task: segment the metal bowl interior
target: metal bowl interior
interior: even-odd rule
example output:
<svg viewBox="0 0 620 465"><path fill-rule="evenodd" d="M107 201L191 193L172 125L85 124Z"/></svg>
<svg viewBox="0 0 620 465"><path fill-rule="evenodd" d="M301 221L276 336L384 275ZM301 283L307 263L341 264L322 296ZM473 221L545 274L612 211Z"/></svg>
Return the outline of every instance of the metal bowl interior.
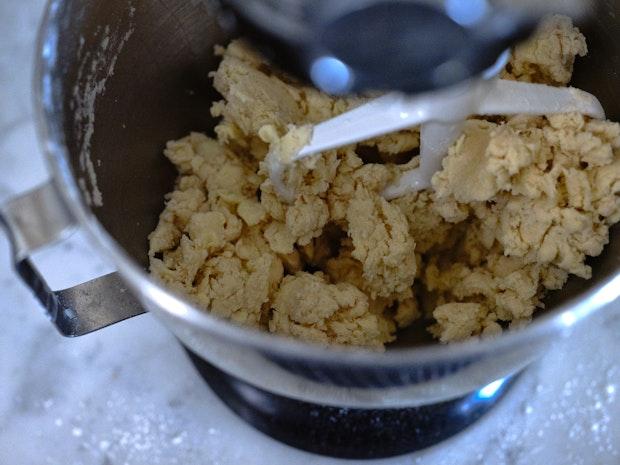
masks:
<svg viewBox="0 0 620 465"><path fill-rule="evenodd" d="M210 103L218 98L207 74L217 66L213 45L226 43L234 34L228 17L218 14L214 2L163 0L156 2L137 2L130 0L111 0L106 2L51 0L41 31L36 84L44 145L57 179L71 208L102 251L113 259L134 290L147 299L158 299L160 311L227 340L285 354L296 353L305 357L339 357L352 363L359 361L388 363L416 358L446 358L469 352L488 352L528 343L529 339L553 335L616 298L620 268L620 235L615 228L610 244L602 256L591 260L595 276L590 282L572 278L565 289L549 296L547 306L530 327L493 341L446 347L430 343L419 327L402 336L400 343L383 354L336 349L328 350L234 326L195 309L154 282L147 276L147 236L154 228L163 206L164 195L172 189L176 172L161 154L166 141L184 136L191 131L212 132L214 122L209 113ZM599 96L612 120L620 120L620 23L613 19L620 14L620 3L610 1L598 2L595 22L585 27L591 50L589 56L578 63L574 84ZM84 195L85 190L91 196L99 190L103 200L101 205L89 206Z"/></svg>

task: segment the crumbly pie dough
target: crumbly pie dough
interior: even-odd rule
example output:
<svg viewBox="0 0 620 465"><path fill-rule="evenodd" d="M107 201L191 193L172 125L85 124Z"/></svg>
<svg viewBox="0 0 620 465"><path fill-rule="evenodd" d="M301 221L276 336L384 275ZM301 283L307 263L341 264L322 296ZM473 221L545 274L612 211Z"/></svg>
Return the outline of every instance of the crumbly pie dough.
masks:
<svg viewBox="0 0 620 465"><path fill-rule="evenodd" d="M168 143L165 154L180 172L174 191L168 195L156 230L149 236L151 273L207 311L232 321L323 344L348 344L380 349L396 338L396 331L426 317L435 321L428 329L442 342L499 334L503 327L528 323L548 290L560 289L571 274L587 279L592 276L585 257L599 255L608 241L610 226L620 220L620 125L571 114L543 117L520 116L470 120L433 180L433 189L387 202L380 193L401 172L416 166L417 158L399 165L419 149L419 131L412 129L304 159L287 170L283 181L294 195L290 202L278 196L268 176L266 156L273 148L303 145L309 126L339 114L365 101L361 98L333 98L301 84L273 69L242 40L216 50L223 60L212 78L223 99L212 106L211 113L221 119L214 139L198 133ZM567 18L555 17L548 21L533 40L517 48L502 78L564 86L569 83L575 58L587 54L586 40Z"/></svg>

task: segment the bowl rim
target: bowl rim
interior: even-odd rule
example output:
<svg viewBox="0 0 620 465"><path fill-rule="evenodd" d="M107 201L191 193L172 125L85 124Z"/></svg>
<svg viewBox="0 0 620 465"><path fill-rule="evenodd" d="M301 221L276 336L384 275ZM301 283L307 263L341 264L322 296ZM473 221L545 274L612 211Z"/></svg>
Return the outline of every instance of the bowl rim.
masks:
<svg viewBox="0 0 620 465"><path fill-rule="evenodd" d="M620 270L596 286L562 304L552 312L537 317L525 328L506 332L497 338L467 341L445 345L439 344L406 348L392 348L383 352L357 347L323 346L235 324L199 309L186 299L160 284L138 265L106 231L86 204L70 167L68 150L64 142L62 102L64 96L52 91L56 80L53 70L59 65L56 61L57 54L49 51L49 46L56 46L60 21L59 13L70 0L48 0L39 29L35 54L34 91L34 103L38 140L63 200L75 218L78 226L82 228L101 254L110 259L120 274L138 297L154 303L147 308L188 324L222 340L285 358L298 357L308 360L333 364L398 366L477 357L533 343L563 332L573 327L576 323L616 300L620 297Z"/></svg>

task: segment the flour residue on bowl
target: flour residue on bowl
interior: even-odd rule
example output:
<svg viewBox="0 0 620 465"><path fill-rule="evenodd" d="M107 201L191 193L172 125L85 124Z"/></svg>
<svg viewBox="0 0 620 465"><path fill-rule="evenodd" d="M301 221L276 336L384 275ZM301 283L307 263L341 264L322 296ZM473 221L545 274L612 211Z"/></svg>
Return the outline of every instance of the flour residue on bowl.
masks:
<svg viewBox="0 0 620 465"><path fill-rule="evenodd" d="M103 206L103 196L98 184L97 175L91 152L91 144L95 129L95 111L97 98L105 93L108 79L113 76L117 61L125 46L135 30L133 20L135 9L131 4L127 11L127 17L115 26L98 27L93 34L95 39L100 41L98 45L93 51L84 52L84 46L87 39L81 36L78 51L78 60L80 64L77 77L77 83L74 87L70 107L75 113L75 136L80 147L78 184L88 204L97 207ZM97 160L97 166L101 166L101 161Z"/></svg>

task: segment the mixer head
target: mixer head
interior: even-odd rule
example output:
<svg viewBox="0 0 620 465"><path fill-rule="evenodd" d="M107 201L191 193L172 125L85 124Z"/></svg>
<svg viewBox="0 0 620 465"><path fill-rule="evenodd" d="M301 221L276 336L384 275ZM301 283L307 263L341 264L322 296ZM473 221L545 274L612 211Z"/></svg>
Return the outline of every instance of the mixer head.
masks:
<svg viewBox="0 0 620 465"><path fill-rule="evenodd" d="M280 0L224 0L234 12L244 35L248 35L267 57L288 71L310 81L322 90L335 95L372 90L398 90L410 93L424 92L448 86L480 75L494 66L502 52L530 34L543 16L554 13L566 14L575 18L584 16L586 1L578 0Z"/></svg>

